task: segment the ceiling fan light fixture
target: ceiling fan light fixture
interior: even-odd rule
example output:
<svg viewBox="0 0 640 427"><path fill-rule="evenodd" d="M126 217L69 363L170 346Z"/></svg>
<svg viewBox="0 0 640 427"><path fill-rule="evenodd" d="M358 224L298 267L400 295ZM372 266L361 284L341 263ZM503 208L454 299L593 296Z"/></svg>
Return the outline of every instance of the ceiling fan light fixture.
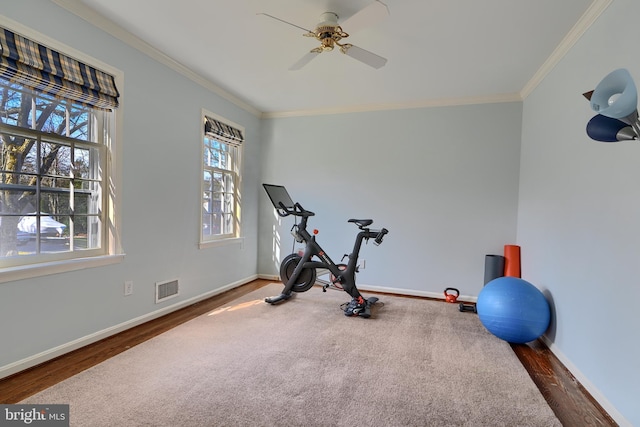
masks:
<svg viewBox="0 0 640 427"><path fill-rule="evenodd" d="M334 49L335 41L334 39L330 37L326 37L321 40L322 45L321 48L324 51L330 51Z"/></svg>
<svg viewBox="0 0 640 427"><path fill-rule="evenodd" d="M320 15L321 22L317 25L317 28L326 27L334 28L338 26L338 16L336 13L332 12L326 12Z"/></svg>
<svg viewBox="0 0 640 427"><path fill-rule="evenodd" d="M334 50L335 46L338 46L341 52L367 65L377 69L385 65L387 59L368 51L348 43L340 43L342 39L349 37L349 34L343 31L342 27L338 22L339 16L333 12L326 12L320 15L321 22L312 30L299 26L265 13L259 13L305 31L304 36L315 38L320 42L320 46L314 48L289 68L289 70L298 70L307 64L320 53ZM375 1L351 16L344 24L348 22L353 24L355 29L376 23L389 14L387 6L379 0Z"/></svg>

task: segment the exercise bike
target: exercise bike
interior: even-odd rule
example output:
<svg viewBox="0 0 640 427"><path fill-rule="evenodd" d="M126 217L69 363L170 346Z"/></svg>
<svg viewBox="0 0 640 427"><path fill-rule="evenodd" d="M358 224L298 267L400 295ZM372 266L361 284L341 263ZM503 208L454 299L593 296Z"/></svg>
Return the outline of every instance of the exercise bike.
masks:
<svg viewBox="0 0 640 427"><path fill-rule="evenodd" d="M343 258L348 257L348 264L335 264L316 241L315 235L317 230L313 231L314 236L308 232L307 227L308 218L316 214L305 209L298 203L294 203L283 185L262 184L276 210L281 217L292 215L300 218L300 222L292 226L291 233L296 241L305 245L303 254L293 253L284 258L280 265L280 277L285 286L280 295L264 299L268 303L274 305L287 300L292 296L292 292L304 292L310 289L317 281L317 269L327 269L330 273L330 280L323 283L323 291L332 286L342 289L353 297L352 301L360 301L357 305L345 308L345 315L352 316L359 316L367 318L371 316L371 306L379 300L375 297L363 298L357 288L355 274L358 270L358 256L363 241L374 239L374 244L378 245L382 243L384 236L388 233L388 229L372 230L368 228L374 221L370 219L349 219L348 222L353 223L359 228L351 254L345 254Z"/></svg>

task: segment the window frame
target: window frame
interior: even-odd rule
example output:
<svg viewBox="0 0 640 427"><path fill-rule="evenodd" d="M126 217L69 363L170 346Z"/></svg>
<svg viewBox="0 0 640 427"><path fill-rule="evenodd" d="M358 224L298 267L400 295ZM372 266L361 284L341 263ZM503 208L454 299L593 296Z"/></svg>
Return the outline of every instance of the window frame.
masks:
<svg viewBox="0 0 640 427"><path fill-rule="evenodd" d="M104 237L106 232L105 210L103 208L107 203L106 193L104 189L106 184L103 179L85 178L80 178L78 182L100 182L100 189L98 201L100 206L95 211L104 213L93 213L79 214L78 218L87 217L95 217L100 219L99 235L101 243L100 247L94 248L55 252L47 252L43 254L32 254L0 261L0 268L4 268L42 263L43 262L82 258L104 254L106 250ZM84 149L98 152L100 158L92 160L94 170L91 172L106 170L107 148L101 136L94 142L79 140L55 134L28 128L16 127L0 123L0 129L9 134L26 138L33 139L37 155L45 144L53 144L63 147L68 147L72 155L75 150ZM37 199L39 194L47 191L47 186L43 185L41 181L53 175L46 174L18 172L22 174L39 176L32 188ZM72 186L66 193L72 198L82 193ZM37 208L34 217L49 215ZM95 121L100 123L99 127L104 130L104 122L96 116ZM7 216L27 216L27 214L10 214ZM58 212L52 214L54 216L67 216ZM71 233L69 244L73 242L74 237ZM20 189L20 184L9 184ZM37 243L40 239L37 232L35 238ZM60 176L63 181L71 178ZM35 200L35 204L39 204L39 200ZM80 252L84 256L77 256Z"/></svg>
<svg viewBox="0 0 640 427"><path fill-rule="evenodd" d="M104 211L104 222L101 227L103 233L102 244L103 248L97 251L78 251L76 256L58 258L55 256L47 257L32 263L25 263L0 268L0 283L109 265L121 262L124 258L124 253L122 249L120 233L121 223L122 154L122 133L123 113L122 108L116 108L108 125L108 136L103 142L105 149L105 156L103 160L106 170L103 182L102 207ZM0 25L22 35L91 66L110 74L114 77L116 85L121 91L120 98L121 104L124 97L122 90L124 83L124 73L120 70L93 57L56 40L22 24L0 15Z"/></svg>
<svg viewBox="0 0 640 427"><path fill-rule="evenodd" d="M224 169L205 165L206 146L206 138L213 139L207 136L204 129L204 124L207 117L215 120L240 130L244 135L245 131L244 127L206 109L202 109L199 125L200 127L200 173L199 214L199 248L201 249L223 245L232 244L239 244L242 246L244 240L242 236L241 218L242 202L241 204L242 182L242 170L244 146L244 142L235 145L238 155L234 162L236 170ZM205 222L204 195L206 191L204 177L206 171L228 173L234 174L234 192L233 196L234 210L234 215L233 219L234 229L233 233L210 235L207 239L203 231ZM227 145L234 145L224 141L218 141Z"/></svg>

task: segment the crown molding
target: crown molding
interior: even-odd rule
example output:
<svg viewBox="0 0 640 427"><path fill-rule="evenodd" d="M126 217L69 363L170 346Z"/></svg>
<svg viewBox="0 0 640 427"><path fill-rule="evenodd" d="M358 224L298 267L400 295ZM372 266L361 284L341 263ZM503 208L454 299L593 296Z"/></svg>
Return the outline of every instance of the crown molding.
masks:
<svg viewBox="0 0 640 427"><path fill-rule="evenodd" d="M526 99L543 80L564 57L574 45L614 0L594 0L582 16L539 69L533 77L524 87L520 93L522 100Z"/></svg>
<svg viewBox="0 0 640 427"><path fill-rule="evenodd" d="M74 14L93 25L108 33L132 47L140 51L155 60L165 65L196 83L213 92L230 102L250 113L258 117L261 115L261 111L234 95L216 85L190 69L152 46L87 6L80 0L52 0L52 2Z"/></svg>
<svg viewBox="0 0 640 427"><path fill-rule="evenodd" d="M260 117L264 119L308 116L327 115L379 111L441 107L482 104L517 102L522 102L523 99L519 93L504 94L488 96L457 98L447 98L427 100L406 103L357 105L341 108L334 108L301 110L272 112L264 112Z"/></svg>

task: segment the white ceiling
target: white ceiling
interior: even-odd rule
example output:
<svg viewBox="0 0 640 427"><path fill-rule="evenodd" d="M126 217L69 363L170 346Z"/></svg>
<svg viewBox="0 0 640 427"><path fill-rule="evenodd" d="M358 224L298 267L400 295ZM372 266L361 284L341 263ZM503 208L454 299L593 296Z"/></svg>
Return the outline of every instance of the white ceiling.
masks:
<svg viewBox="0 0 640 427"><path fill-rule="evenodd" d="M336 51L322 53L300 71L288 71L289 67L319 43L315 39L302 36L304 31L257 13L267 13L302 27L313 29L324 11L336 12L340 23L375 0L56 0L69 9L87 6L108 19L101 26L122 38L122 28L228 93L230 97L268 116L321 112L333 112L521 99L524 90L542 78L545 71L593 20L593 10L606 7L608 0L385 0L390 15L379 23L352 34L346 41L387 58L387 65L377 70Z"/></svg>

